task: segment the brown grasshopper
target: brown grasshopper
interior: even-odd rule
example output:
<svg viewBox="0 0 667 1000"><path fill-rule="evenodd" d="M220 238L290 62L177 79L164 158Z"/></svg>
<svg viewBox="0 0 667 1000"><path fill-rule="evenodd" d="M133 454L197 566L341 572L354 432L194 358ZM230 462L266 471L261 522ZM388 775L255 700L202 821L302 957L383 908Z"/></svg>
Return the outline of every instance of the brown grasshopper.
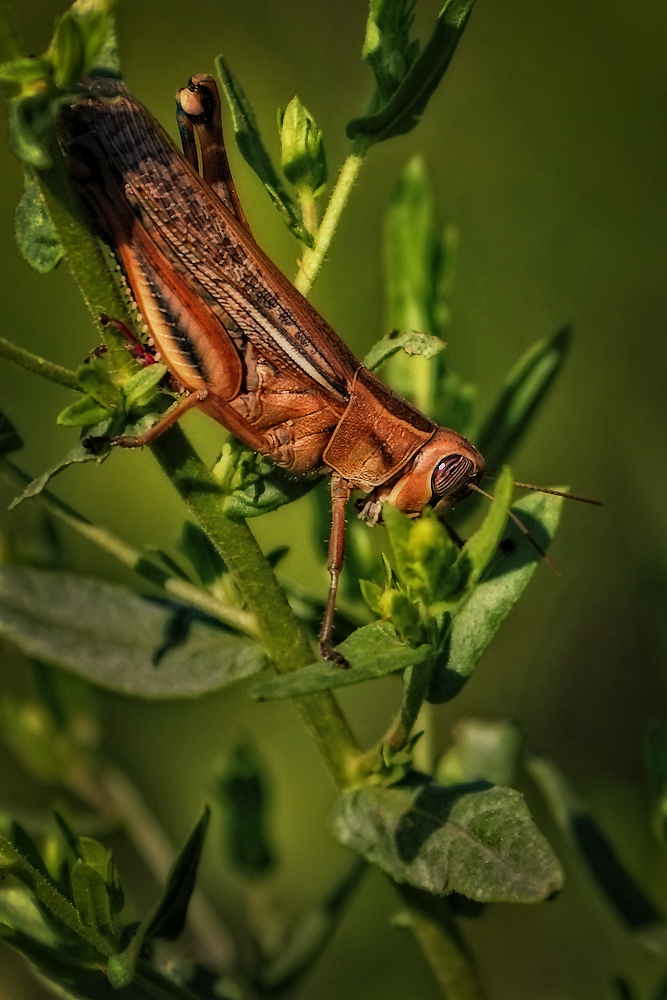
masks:
<svg viewBox="0 0 667 1000"><path fill-rule="evenodd" d="M76 188L106 240L115 251L138 308L162 361L185 390L181 400L141 437L115 437L111 443L127 447L147 446L188 410L197 407L221 423L247 445L292 473L331 476L332 525L329 546L330 588L318 645L323 659L347 665L330 644L338 580L343 565L346 504L353 489L368 493L360 516L376 523L385 501L414 518L428 505L442 509L464 500L481 483L485 461L472 444L454 430L440 427L397 395L360 364L336 333L265 255L254 240L236 194L223 142L218 91L212 76L199 75L177 94L177 114L185 155L179 154L161 127L119 81L92 80L88 94L63 111L63 142Z"/></svg>

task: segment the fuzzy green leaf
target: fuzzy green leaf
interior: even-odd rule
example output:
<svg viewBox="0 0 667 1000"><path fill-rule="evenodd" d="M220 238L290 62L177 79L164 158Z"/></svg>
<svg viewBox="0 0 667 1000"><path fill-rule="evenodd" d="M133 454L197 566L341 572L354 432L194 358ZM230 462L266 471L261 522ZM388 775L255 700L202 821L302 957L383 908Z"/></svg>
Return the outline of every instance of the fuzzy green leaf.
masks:
<svg viewBox="0 0 667 1000"><path fill-rule="evenodd" d="M327 168L322 136L312 116L295 95L288 105L282 118L281 127L281 166L286 179L298 189L303 188L314 193L318 192L327 182Z"/></svg>
<svg viewBox="0 0 667 1000"><path fill-rule="evenodd" d="M108 367L104 361L94 359L87 364L81 365L77 371L77 378L82 391L86 392L98 403L113 413L122 413L124 408L123 394L120 389L113 381L109 373Z"/></svg>
<svg viewBox="0 0 667 1000"><path fill-rule="evenodd" d="M475 669L476 664L525 588L541 560L539 553L513 523L508 521L495 554L476 587L457 611L453 621L449 646L446 656L436 664L428 700L433 703L448 701L459 692ZM534 494L519 501L512 509L543 548L547 548L555 533L559 520L562 504L562 498L541 494Z"/></svg>
<svg viewBox="0 0 667 1000"><path fill-rule="evenodd" d="M245 519L268 513L299 498L312 490L319 479L297 475L291 475L265 457L253 451L231 435L223 447L222 455L212 472L226 493L223 502L223 510L230 518Z"/></svg>
<svg viewBox="0 0 667 1000"><path fill-rule="evenodd" d="M57 423L62 426L71 427L93 426L109 420L110 416L109 410L97 402L90 396L86 394L60 412L57 417Z"/></svg>
<svg viewBox="0 0 667 1000"><path fill-rule="evenodd" d="M84 39L78 23L71 13L66 13L57 21L53 39L48 53L53 65L54 78L57 87L62 90L70 90L76 86L84 71L85 59L85 48Z"/></svg>
<svg viewBox="0 0 667 1000"><path fill-rule="evenodd" d="M167 372L166 366L160 363L154 363L143 368L128 380L122 387L122 393L125 399L126 410L148 403L153 396L159 383Z"/></svg>
<svg viewBox="0 0 667 1000"><path fill-rule="evenodd" d="M403 787L364 787L347 790L339 799L332 816L332 831L339 841L381 868L399 883L405 882L434 894L460 893L479 902L535 903L546 899L562 886L562 872L549 844L533 823L522 796L512 789L493 786L483 781L444 788L412 772Z"/></svg>
<svg viewBox="0 0 667 1000"><path fill-rule="evenodd" d="M421 356L429 360L445 350L446 344L439 338L425 333L421 333L416 330L408 329L406 333L400 334L398 329L393 331L375 344L364 360L364 365L372 371L376 370L383 363L402 351L409 356Z"/></svg>
<svg viewBox="0 0 667 1000"><path fill-rule="evenodd" d="M565 360L571 339L571 329L565 326L549 339L538 341L521 357L505 379L498 398L483 421L474 442L485 457L487 472L494 476L502 463L508 460L526 431L533 421L537 410L546 397Z"/></svg>
<svg viewBox="0 0 667 1000"><path fill-rule="evenodd" d="M48 129L52 127L52 119L49 111L41 97L33 98L16 97L9 100L7 106L8 141L14 155L27 166L40 170L48 170L52 165L52 159L45 147L44 140Z"/></svg>
<svg viewBox="0 0 667 1000"><path fill-rule="evenodd" d="M80 29L84 45L84 73L93 77L104 76L121 79L121 71L116 38L113 11L116 5L116 0L76 0L68 12L77 23Z"/></svg>
<svg viewBox="0 0 667 1000"><path fill-rule="evenodd" d="M84 925L92 929L103 937L113 941L115 937L115 932L107 889L103 879L97 871L79 858L72 868L70 874L71 887L75 905Z"/></svg>
<svg viewBox="0 0 667 1000"><path fill-rule="evenodd" d="M418 55L414 43L407 45L403 39L400 49L394 49L391 55L402 55L403 63L392 81L380 78L374 65L378 87L371 112L350 122L347 127L347 134L352 139L360 137L371 143L382 141L411 131L416 125L448 67L465 28L475 0L448 0L438 16L432 36ZM404 0L376 0L372 8L371 19L375 8L405 7ZM371 52L376 53L379 45L370 49L368 35L364 53L373 66Z"/></svg>
<svg viewBox="0 0 667 1000"><path fill-rule="evenodd" d="M229 70L223 57L219 55L216 60L216 66L231 112L235 137L242 156L260 179L288 228L297 238L310 247L314 246L313 237L300 222L293 202L285 190L273 166L258 129L254 112L251 105L240 86Z"/></svg>
<svg viewBox="0 0 667 1000"><path fill-rule="evenodd" d="M19 450L23 447L23 442L20 436L4 413L0 412L0 455L6 455Z"/></svg>
<svg viewBox="0 0 667 1000"><path fill-rule="evenodd" d="M257 644L227 631L217 620L183 604L160 599L146 598L124 588L69 574L8 567L0 569L0 633L29 656L65 668L99 685L126 694L150 698L171 698L192 697L214 690L262 670L265 658Z"/></svg>
<svg viewBox="0 0 667 1000"><path fill-rule="evenodd" d="M137 959L144 944L156 937L174 940L180 936L185 924L189 902L194 889L198 867L210 818L210 809L206 805L201 816L182 848L171 870L159 900L138 928L130 944L124 952L111 958L107 967L107 974L110 982L116 988L127 986L133 979Z"/></svg>
<svg viewBox="0 0 667 1000"><path fill-rule="evenodd" d="M24 190L15 212L15 232L19 250L26 261L33 269L42 274L47 273L55 268L63 256L64 252L36 177L31 169L25 168L24 173Z"/></svg>
<svg viewBox="0 0 667 1000"><path fill-rule="evenodd" d="M260 701L287 698L359 683L399 671L427 660L431 653L431 647L426 644L414 649L400 641L393 626L387 622L375 622L356 631L338 647L350 663L350 667L345 669L319 661L290 674L276 677L253 686L249 693L252 698Z"/></svg>

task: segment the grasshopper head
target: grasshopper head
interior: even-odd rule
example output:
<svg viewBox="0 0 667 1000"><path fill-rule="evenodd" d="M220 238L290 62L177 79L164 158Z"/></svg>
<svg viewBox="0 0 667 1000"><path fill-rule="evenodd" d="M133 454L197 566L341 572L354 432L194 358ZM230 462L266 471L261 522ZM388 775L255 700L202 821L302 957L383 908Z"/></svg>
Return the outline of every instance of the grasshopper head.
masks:
<svg viewBox="0 0 667 1000"><path fill-rule="evenodd" d="M360 516L377 520L382 503L388 502L411 517L417 517L427 505L441 510L459 503L471 494L484 475L484 460L475 447L461 435L447 428L438 428L434 435L416 454L411 461L395 479L378 487L369 494Z"/></svg>

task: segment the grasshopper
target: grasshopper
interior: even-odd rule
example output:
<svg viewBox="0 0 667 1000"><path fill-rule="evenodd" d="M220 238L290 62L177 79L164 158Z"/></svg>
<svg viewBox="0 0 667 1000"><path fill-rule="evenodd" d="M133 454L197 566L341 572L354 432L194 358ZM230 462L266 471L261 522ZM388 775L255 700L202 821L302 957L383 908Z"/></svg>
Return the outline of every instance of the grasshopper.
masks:
<svg viewBox="0 0 667 1000"><path fill-rule="evenodd" d="M196 407L219 422L250 447L290 472L306 476L330 475L332 515L328 566L331 584L318 644L323 659L346 666L344 658L332 648L331 637L337 588L344 557L346 503L354 489L367 494L360 516L375 524L385 502L416 518L428 505L441 510L460 502L478 488L484 474L484 460L475 447L456 431L439 426L391 390L362 365L322 317L275 266L253 239L233 183L223 141L218 90L212 76L198 75L177 93L177 117L184 152L180 153L157 122L119 80L88 80L89 91L61 113L62 139L73 182L102 237L114 251L158 354L184 392L178 402L142 436L112 438L111 443L124 447L147 446L188 410Z"/></svg>

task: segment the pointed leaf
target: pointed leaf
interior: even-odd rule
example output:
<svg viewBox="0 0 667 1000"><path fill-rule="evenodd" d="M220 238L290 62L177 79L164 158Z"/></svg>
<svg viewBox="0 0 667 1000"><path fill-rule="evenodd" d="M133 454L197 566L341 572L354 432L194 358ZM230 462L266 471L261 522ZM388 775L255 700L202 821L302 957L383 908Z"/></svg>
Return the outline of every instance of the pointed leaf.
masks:
<svg viewBox="0 0 667 1000"><path fill-rule="evenodd" d="M154 363L143 368L132 377L122 388L122 392L125 399L125 406L129 410L136 406L147 403L155 393L159 383L167 372L166 365L159 363Z"/></svg>
<svg viewBox="0 0 667 1000"><path fill-rule="evenodd" d="M84 71L85 59L85 46L81 30L75 18L68 12L57 20L56 29L48 53L53 64L54 78L57 87L62 90L70 90L76 86Z"/></svg>
<svg viewBox="0 0 667 1000"><path fill-rule="evenodd" d="M571 328L566 326L559 330L550 339L537 341L519 360L505 379L498 398L485 418L475 438L475 443L485 457L487 472L494 476L502 464L508 460L529 426L564 363L571 340Z"/></svg>
<svg viewBox="0 0 667 1000"><path fill-rule="evenodd" d="M433 33L423 50L414 59L415 49L411 51L410 65L390 98L376 111L351 121L346 128L350 139L360 137L371 143L382 141L409 132L414 128L445 73L450 63L468 20L475 0L448 0L438 16Z"/></svg>
<svg viewBox="0 0 667 1000"><path fill-rule="evenodd" d="M60 666L104 687L127 694L152 698L192 697L224 686L261 670L265 661L259 645L230 632L215 619L178 602L160 603L124 588L73 575L5 566L0 571L0 633L29 656ZM186 627L179 644L172 643L165 650L165 639L177 614ZM155 666L155 655L163 650L163 654Z"/></svg>
<svg viewBox="0 0 667 1000"><path fill-rule="evenodd" d="M525 588L541 560L539 553L513 523L508 522L494 556L476 587L454 616L448 653L435 667L428 701L437 704L450 700L460 691L474 670L476 664ZM547 548L556 531L562 506L562 498L541 494L533 494L516 503L512 509L525 525L542 548Z"/></svg>
<svg viewBox="0 0 667 1000"><path fill-rule="evenodd" d="M430 646L424 645L414 649L402 642L397 636L396 630L387 622L375 622L356 631L338 647L350 663L350 668L346 669L320 661L292 673L261 682L250 689L249 694L254 699L260 701L288 698L354 684L386 675L423 662L428 659L432 651Z"/></svg>
<svg viewBox="0 0 667 1000"><path fill-rule="evenodd" d="M436 894L458 892L479 902L538 902L547 898L562 886L562 872L549 844L533 823L522 796L512 789L490 786L488 782L476 782L446 788L432 783L424 776L414 776L414 783L389 788L368 786L345 791L338 801L332 819L332 832L341 842L384 870L397 882L403 882Z"/></svg>
<svg viewBox="0 0 667 1000"><path fill-rule="evenodd" d="M80 859L75 862L70 874L72 891L75 905L83 923L88 927L111 941L115 940L115 932L107 889L103 879L97 871Z"/></svg>
<svg viewBox="0 0 667 1000"><path fill-rule="evenodd" d="M109 959L107 974L110 982L116 988L121 988L132 982L137 959L144 944L153 938L159 937L174 941L181 933L185 924L189 902L194 888L198 868L210 817L210 808L205 806L199 821L181 849L168 877L167 882L158 902L139 927L126 951Z"/></svg>
<svg viewBox="0 0 667 1000"><path fill-rule="evenodd" d="M86 394L67 407L58 414L57 423L62 426L71 427L93 426L109 420L112 416L109 409L99 404L90 396Z"/></svg>
<svg viewBox="0 0 667 1000"><path fill-rule="evenodd" d="M494 493L494 500L481 526L466 542L458 560L461 566L465 568L468 586L474 585L479 579L497 549L502 537L512 499L513 477L509 467L505 467L497 481Z"/></svg>
<svg viewBox="0 0 667 1000"><path fill-rule="evenodd" d="M240 86L229 70L223 57L219 55L216 60L216 67L231 111L234 131L238 147L243 157L262 182L288 228L297 238L312 248L314 244L313 237L299 221L294 205L279 179L260 135L252 107Z"/></svg>
<svg viewBox="0 0 667 1000"><path fill-rule="evenodd" d="M548 758L533 755L526 763L528 770L544 797L554 820L578 850L592 878L607 901L627 928L637 933L650 950L666 952L667 930L663 916L623 864L611 843L570 784L565 774Z"/></svg>
<svg viewBox="0 0 667 1000"><path fill-rule="evenodd" d="M106 364L100 360L94 359L87 364L81 365L77 371L77 379L82 390L87 393L102 406L113 412L122 412L124 408L124 401L122 391L113 383Z"/></svg>
<svg viewBox="0 0 667 1000"><path fill-rule="evenodd" d="M39 273L47 273L55 268L64 255L63 249L35 174L30 168L24 168L24 190L15 212L15 229L18 248L27 263Z"/></svg>

